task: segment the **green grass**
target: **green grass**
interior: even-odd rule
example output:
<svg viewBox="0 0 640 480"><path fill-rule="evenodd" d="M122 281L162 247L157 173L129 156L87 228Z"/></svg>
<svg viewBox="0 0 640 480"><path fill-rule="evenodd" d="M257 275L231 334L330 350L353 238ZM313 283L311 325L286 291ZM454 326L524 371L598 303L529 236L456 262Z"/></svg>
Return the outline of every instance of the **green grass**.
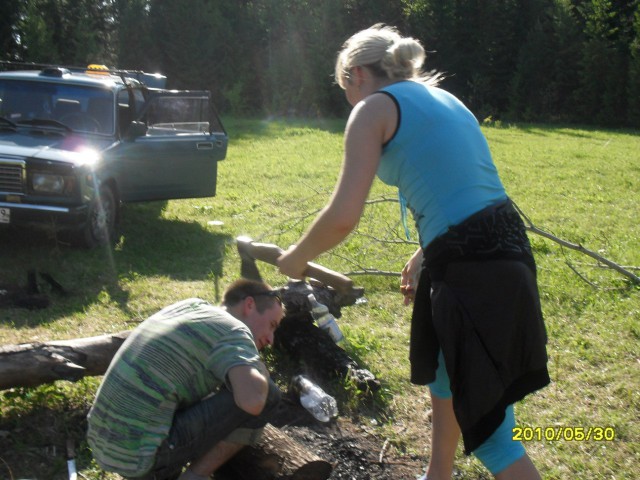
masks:
<svg viewBox="0 0 640 480"><path fill-rule="evenodd" d="M74 250L41 235L0 231L0 282L24 282L29 267L48 272L71 292L67 297L52 296L52 306L43 310L0 309L0 345L89 336L126 330L168 303L195 295L217 302L222 288L239 275L240 262L232 240L241 234L285 247L294 242L327 200L337 178L341 162L343 121L279 122L228 119L226 123L231 140L227 159L219 165L218 197L126 206L119 244L112 250ZM551 479L580 478L617 479L640 478L640 436L638 417L640 410L640 289L618 273L598 267L590 258L539 236L530 235L539 269L539 283L548 332L552 385L522 402L517 410L519 424L534 427L614 427L616 438L613 442L531 441L525 446L544 477ZM626 266L640 266L640 137L638 133L529 125L510 126L495 124L483 127L509 194L536 226ZM366 289L367 303L345 308L341 322L351 352L385 382L384 411L378 418L378 430L399 451L427 456L429 452L429 426L426 390L408 384L408 336L410 309L401 305L396 276L365 275L352 277ZM18 389L0 394L0 478L12 478L3 469L10 468L14 478L64 478L64 435L80 441L78 467L87 479L107 478L91 463L90 453L82 441L82 418L100 379L92 378L73 384L62 382L33 389ZM397 203L386 201L369 204L357 232L340 247L316 260L343 273L371 269L399 272L416 245L395 242L403 238ZM489 478L476 460L459 456L456 464L462 478ZM267 281L278 286L287 281L272 266L258 265ZM370 199L395 198L396 191L376 181ZM41 416L56 419L55 435L42 426ZM349 413L358 414L357 399L346 399Z"/></svg>

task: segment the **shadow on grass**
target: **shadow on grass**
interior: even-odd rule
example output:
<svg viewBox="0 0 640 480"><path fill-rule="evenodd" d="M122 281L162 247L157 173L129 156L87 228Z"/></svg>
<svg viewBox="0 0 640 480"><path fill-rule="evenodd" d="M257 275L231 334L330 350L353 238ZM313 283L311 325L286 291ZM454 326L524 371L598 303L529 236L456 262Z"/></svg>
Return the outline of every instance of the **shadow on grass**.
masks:
<svg viewBox="0 0 640 480"><path fill-rule="evenodd" d="M21 388L0 392L0 397L4 408L0 423L0 478L9 480L20 479L32 479L65 480L69 478L67 467L67 440L73 443L78 467L87 467L92 460L86 442L86 417L89 407L89 402L93 395L84 387L77 387L88 399L81 402L69 398L69 384L65 382L57 382L35 388Z"/></svg>
<svg viewBox="0 0 640 480"><path fill-rule="evenodd" d="M222 276L226 245L232 240L229 235L209 230L206 225L163 219L160 215L166 202L152 202L126 206L115 245L88 250L63 244L47 232L28 231L15 229L0 231L0 284L26 285L27 271L33 270L51 275L67 292L64 296L49 290L47 285L40 285L42 293L49 296L51 303L49 307L41 310L9 309L14 312L1 315L10 321L15 328L29 327L52 322L61 317L81 312L106 293L124 312L128 313L129 292L122 288L123 280L138 277L167 277L180 281L216 280Z"/></svg>
<svg viewBox="0 0 640 480"><path fill-rule="evenodd" d="M637 137L639 131L631 129L623 128L614 129L616 128L605 129L590 125L573 124L563 123L529 123L519 122L515 123L503 122L485 122L481 126L498 129L514 129L532 135L542 136L559 135L581 139L589 139L607 132L619 135L625 135Z"/></svg>

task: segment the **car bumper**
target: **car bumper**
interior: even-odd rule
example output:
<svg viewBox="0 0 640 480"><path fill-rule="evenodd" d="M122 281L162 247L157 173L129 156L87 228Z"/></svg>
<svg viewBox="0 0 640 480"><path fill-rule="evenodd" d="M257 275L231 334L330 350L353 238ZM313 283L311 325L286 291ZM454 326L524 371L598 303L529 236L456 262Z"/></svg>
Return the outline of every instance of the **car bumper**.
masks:
<svg viewBox="0 0 640 480"><path fill-rule="evenodd" d="M77 207L69 207L42 205L26 204L21 204L6 202L0 202L0 227L7 226L42 227L48 228L63 229L76 229L81 227L85 224L87 217L88 206L84 205Z"/></svg>

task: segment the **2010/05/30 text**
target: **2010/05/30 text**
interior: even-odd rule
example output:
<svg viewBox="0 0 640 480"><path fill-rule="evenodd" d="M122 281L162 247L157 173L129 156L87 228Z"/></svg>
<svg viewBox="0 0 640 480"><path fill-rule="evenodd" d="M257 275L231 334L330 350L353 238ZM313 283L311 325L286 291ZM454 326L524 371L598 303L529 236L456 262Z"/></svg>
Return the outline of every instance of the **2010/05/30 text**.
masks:
<svg viewBox="0 0 640 480"><path fill-rule="evenodd" d="M523 426L513 428L512 440L517 441L583 441L611 441L615 440L616 433L614 427L604 427L596 426L586 427L558 426L536 427Z"/></svg>

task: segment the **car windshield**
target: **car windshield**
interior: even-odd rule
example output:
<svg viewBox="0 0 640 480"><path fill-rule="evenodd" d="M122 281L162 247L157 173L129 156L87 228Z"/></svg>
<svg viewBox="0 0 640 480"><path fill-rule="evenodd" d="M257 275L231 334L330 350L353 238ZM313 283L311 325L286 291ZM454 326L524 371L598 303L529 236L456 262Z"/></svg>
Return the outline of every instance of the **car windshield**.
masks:
<svg viewBox="0 0 640 480"><path fill-rule="evenodd" d="M109 135L113 135L115 131L115 121L114 117L115 107L113 93L108 89L36 81L14 80L1 79L0 84L0 117L3 117L17 125L21 124L34 126L47 124L33 120L53 120L68 127L76 132L95 133Z"/></svg>

